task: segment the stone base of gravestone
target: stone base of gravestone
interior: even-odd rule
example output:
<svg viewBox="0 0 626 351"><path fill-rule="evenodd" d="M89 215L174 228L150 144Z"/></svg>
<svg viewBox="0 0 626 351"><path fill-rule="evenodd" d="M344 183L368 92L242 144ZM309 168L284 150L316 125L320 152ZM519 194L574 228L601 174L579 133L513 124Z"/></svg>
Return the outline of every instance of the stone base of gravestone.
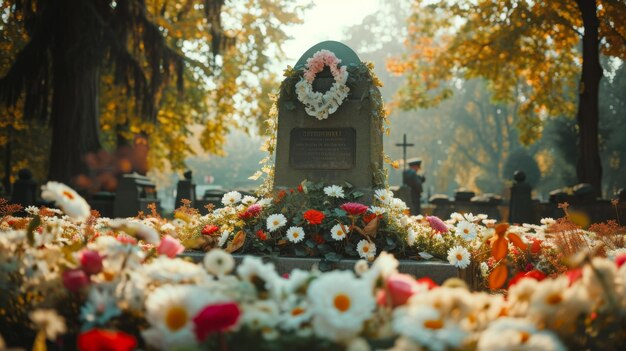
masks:
<svg viewBox="0 0 626 351"><path fill-rule="evenodd" d="M428 277L440 285L449 278L459 278L464 280L471 287L475 285L473 272L465 272L445 262L401 260L398 270L402 273L409 274L417 278ZM278 273L281 275L288 273L295 269L309 270L316 267L320 264L321 259L313 258L279 257L271 258L267 257L266 260L274 264ZM357 260L353 259L344 259L335 263L333 269L349 270L353 270ZM205 253L197 251L187 251L178 256L184 258L188 258L197 263L203 260ZM246 255L234 254L236 264L240 263Z"/></svg>

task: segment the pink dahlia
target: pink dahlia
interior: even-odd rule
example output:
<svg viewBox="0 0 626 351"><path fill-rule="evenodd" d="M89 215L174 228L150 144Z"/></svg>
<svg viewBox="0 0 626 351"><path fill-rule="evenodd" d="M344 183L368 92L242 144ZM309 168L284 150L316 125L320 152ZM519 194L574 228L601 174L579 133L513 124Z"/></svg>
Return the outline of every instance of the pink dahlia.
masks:
<svg viewBox="0 0 626 351"><path fill-rule="evenodd" d="M429 224L434 231L438 233L444 233L448 232L448 228L446 224L439 218L435 216L427 216L426 218Z"/></svg>
<svg viewBox="0 0 626 351"><path fill-rule="evenodd" d="M349 216L356 216L360 215L364 213L368 210L368 207L364 205L363 204L350 202L351 203L346 203L340 206L340 208L347 212Z"/></svg>

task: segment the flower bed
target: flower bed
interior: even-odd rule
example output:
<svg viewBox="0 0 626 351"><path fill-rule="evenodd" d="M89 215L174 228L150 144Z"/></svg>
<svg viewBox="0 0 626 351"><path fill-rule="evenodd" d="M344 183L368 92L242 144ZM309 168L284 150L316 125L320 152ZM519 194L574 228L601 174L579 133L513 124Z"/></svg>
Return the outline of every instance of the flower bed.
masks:
<svg viewBox="0 0 626 351"><path fill-rule="evenodd" d="M299 348L367 350L371 347L404 350L423 348L434 350L457 349L505 350L512 349L620 349L626 342L626 272L623 228L613 222L582 228L579 214L569 213L557 221L546 219L541 226L496 224L483 216L455 214L450 220L406 216L400 204L382 190L376 192L376 203L370 207L352 201L359 196L348 187L305 184L301 187L266 199L251 199L231 192L224 197L225 206L202 217L186 206L178 210L172 222L153 213L127 219L98 218L74 191L60 184L48 184L43 195L61 205L64 210L27 208L28 218L15 218L8 213L17 209L1 203L0 238L0 332L10 346L43 348L47 338L49 348L90 350L173 349L236 349L278 350ZM273 265L246 255L236 269L231 251L294 253L299 246L308 252L322 252L321 245L329 243L331 253L364 257L351 270L324 272L317 270L294 270L287 276L280 276ZM458 279L439 286L427 278L418 279L398 272L398 260L384 251L388 238L392 238L394 255L417 258L445 257L450 263L475 269L485 282L477 285L492 292L472 292ZM210 249L198 264L176 257L189 245ZM308 247L315 233L323 236L325 242Z"/></svg>

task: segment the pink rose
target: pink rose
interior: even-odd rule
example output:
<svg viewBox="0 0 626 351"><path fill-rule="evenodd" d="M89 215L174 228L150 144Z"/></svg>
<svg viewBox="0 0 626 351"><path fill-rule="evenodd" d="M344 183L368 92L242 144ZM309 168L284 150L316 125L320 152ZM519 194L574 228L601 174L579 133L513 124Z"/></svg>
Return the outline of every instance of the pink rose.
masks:
<svg viewBox="0 0 626 351"><path fill-rule="evenodd" d="M173 259L177 255L183 252L185 248L180 242L180 241L174 238L169 235L165 235L162 239L157 249L157 252L162 255L165 255Z"/></svg>
<svg viewBox="0 0 626 351"><path fill-rule="evenodd" d="M103 267L103 258L97 251L89 250L85 250L82 254L80 258L81 265L84 272L88 274L97 274L101 272Z"/></svg>
<svg viewBox="0 0 626 351"><path fill-rule="evenodd" d="M390 300L393 306L396 307L405 304L411 296L417 293L427 291L428 289L428 285L418 283L412 276L405 274L398 274L400 273L389 276L386 282L387 291L390 295Z"/></svg>
<svg viewBox="0 0 626 351"><path fill-rule="evenodd" d="M67 270L63 272L62 276L62 280L65 287L72 292L79 292L82 288L87 286L90 282L89 278L85 272L81 269L70 269L72 270Z"/></svg>

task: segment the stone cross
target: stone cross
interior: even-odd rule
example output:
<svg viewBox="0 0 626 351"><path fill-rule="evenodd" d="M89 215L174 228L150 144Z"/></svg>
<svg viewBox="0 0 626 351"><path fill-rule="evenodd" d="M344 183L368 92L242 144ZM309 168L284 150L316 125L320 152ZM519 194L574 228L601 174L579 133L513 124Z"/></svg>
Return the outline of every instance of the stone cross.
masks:
<svg viewBox="0 0 626 351"><path fill-rule="evenodd" d="M403 149L403 170L406 170L407 163L406 160L407 160L406 155L407 147L412 147L415 145L412 143L407 143L407 137L405 133L403 136L403 143L397 143L396 146L404 148Z"/></svg>

